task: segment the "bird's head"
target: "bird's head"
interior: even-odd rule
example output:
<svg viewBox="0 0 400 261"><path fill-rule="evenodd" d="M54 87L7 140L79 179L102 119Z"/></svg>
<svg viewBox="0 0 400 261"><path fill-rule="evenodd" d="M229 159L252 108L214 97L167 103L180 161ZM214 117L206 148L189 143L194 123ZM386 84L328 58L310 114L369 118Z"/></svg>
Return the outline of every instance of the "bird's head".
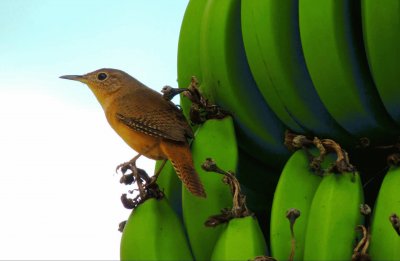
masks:
<svg viewBox="0 0 400 261"><path fill-rule="evenodd" d="M107 68L103 68L83 75L68 75L60 76L60 78L65 79L78 81L86 84L90 88L97 98L101 104L109 97L114 93L118 92L126 84L123 84L132 77L126 73L120 70Z"/></svg>

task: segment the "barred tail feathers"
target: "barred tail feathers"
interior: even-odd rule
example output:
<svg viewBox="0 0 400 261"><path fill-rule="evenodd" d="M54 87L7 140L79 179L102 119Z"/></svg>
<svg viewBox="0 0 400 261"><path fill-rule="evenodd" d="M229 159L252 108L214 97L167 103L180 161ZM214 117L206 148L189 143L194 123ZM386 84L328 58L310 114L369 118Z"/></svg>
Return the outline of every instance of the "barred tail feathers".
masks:
<svg viewBox="0 0 400 261"><path fill-rule="evenodd" d="M198 174L195 170L191 153L189 146L187 144L171 142L163 142L161 145L163 151L171 162L180 180L182 181L184 185L193 195L206 198L206 194L203 186Z"/></svg>

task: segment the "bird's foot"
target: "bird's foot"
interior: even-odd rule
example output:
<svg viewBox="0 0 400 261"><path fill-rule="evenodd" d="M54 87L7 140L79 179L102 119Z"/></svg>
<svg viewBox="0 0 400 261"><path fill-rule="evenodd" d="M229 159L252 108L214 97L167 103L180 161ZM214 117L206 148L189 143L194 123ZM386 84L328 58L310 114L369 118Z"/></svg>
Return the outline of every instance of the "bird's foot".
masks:
<svg viewBox="0 0 400 261"><path fill-rule="evenodd" d="M145 198L146 194L145 188L143 184L143 182L147 183L150 182L150 178L147 173L143 170L136 167L136 161L140 154L139 155L135 157L131 160L127 162L120 164L115 168L118 173L119 169L122 172L123 176L120 181L121 183L128 184L136 183L138 187L140 198ZM131 174L126 174L127 170L131 170Z"/></svg>
<svg viewBox="0 0 400 261"><path fill-rule="evenodd" d="M116 167L116 172L121 171L122 174L124 174L129 170L131 170L133 173L133 169L134 169L138 168L136 166L136 160L134 161L130 160L132 161L125 162L120 164Z"/></svg>
<svg viewBox="0 0 400 261"><path fill-rule="evenodd" d="M134 183L136 183L136 178L133 170L130 167L129 171L130 169L132 172L128 174L123 173L122 178L121 176L120 182L121 184L130 185ZM138 168L136 168L137 175L141 180L141 181L146 183L147 184L151 182L152 178L150 178L146 171L142 169ZM122 173L122 170L121 171Z"/></svg>

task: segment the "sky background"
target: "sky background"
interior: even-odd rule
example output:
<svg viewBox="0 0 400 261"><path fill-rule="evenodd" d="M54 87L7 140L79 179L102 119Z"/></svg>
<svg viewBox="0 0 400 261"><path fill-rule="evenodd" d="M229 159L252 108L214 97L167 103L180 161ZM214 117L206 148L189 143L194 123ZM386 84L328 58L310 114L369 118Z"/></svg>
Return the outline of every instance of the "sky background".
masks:
<svg viewBox="0 0 400 261"><path fill-rule="evenodd" d="M176 59L180 26L188 0L167 1L163 0L121 0L115 1L91 0L0 0L0 214L0 259L108 259L119 259L119 246L121 234L117 230L119 222L127 219L130 212L122 207L119 196L127 190L119 182L119 175L115 175L115 166L132 158L136 153L125 144L107 123L100 105L87 87L81 83L59 79L62 74L83 74L104 67L121 69L158 91L165 85L177 86ZM143 158L137 165L152 173L154 162Z"/></svg>

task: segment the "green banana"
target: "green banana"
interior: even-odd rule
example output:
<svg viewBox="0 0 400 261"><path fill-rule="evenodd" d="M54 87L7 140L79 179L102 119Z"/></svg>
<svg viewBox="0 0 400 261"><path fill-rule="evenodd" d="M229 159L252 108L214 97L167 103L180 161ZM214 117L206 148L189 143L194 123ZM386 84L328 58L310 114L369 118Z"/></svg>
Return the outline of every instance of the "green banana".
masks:
<svg viewBox="0 0 400 261"><path fill-rule="evenodd" d="M157 179L157 183L160 189L168 200L171 206L179 217L182 217L182 182L178 177L170 161L168 160L163 167ZM155 174L163 164L163 160L157 160L155 166Z"/></svg>
<svg viewBox="0 0 400 261"><path fill-rule="evenodd" d="M290 13L281 12L277 13L273 8L274 4L281 7L290 6L284 1L275 2L273 1L252 0L248 1L241 1L241 22L244 46L248 62L253 76L261 93L271 108L276 114L281 121L293 131L297 133L305 133L305 131L285 105L272 80L273 74L271 70L280 68L280 64L278 64L272 59L280 54L268 40L274 41L281 47L286 46L291 43L273 38L278 35L273 31L280 32L282 36L287 28L286 24L291 25L291 20L296 18ZM279 27L275 25L271 27L274 15L278 15L280 20ZM289 61L293 62L293 56ZM284 18L285 14L289 16ZM293 68L299 68L294 65ZM285 52L289 56L289 52Z"/></svg>
<svg viewBox="0 0 400 261"><path fill-rule="evenodd" d="M319 176L310 169L310 159L308 154L303 150L297 150L288 160L283 169L277 186L275 192L272 205L270 229L271 229L270 240L272 256L278 260L287 260L291 254L291 233L288 220L285 216L287 211L292 208L298 209L301 214L294 227L295 245L294 256L294 260L302 260L304 251L305 238L309 214L314 195L322 179L321 176Z"/></svg>
<svg viewBox="0 0 400 261"><path fill-rule="evenodd" d="M362 217L360 211L360 206L363 202L363 191L360 177L358 173L345 172L340 174L330 173L326 176L324 176L314 195L311 206L307 223L304 248L303 260L351 260L354 244L356 237L356 226L362 224Z"/></svg>
<svg viewBox="0 0 400 261"><path fill-rule="evenodd" d="M210 260L213 248L220 234L223 230L222 226L211 228L205 227L204 223L208 217L220 212L222 208L232 207L232 202L231 193L228 186L221 182L222 177L219 175L205 172L201 167L207 157L215 160L221 168L228 170L236 171L238 160L238 151L234 127L232 118L228 116L221 120L208 120L197 129L194 140L191 147L192 151L195 168L201 179L208 196L204 199L194 196L186 190L182 190L182 201L184 222L195 260Z"/></svg>
<svg viewBox="0 0 400 261"><path fill-rule="evenodd" d="M240 20L240 0L208 0L202 23L201 34L200 58L203 79L201 89L205 96L223 108L233 113L240 147L253 156L261 160L273 157L275 161L275 166L283 165L289 155L282 143L285 128L265 102L260 93L253 79L247 62L242 39Z"/></svg>
<svg viewBox="0 0 400 261"><path fill-rule="evenodd" d="M210 260L216 261L229 260L241 260L246 261L260 255L265 255L267 251L266 243L257 220L253 215L241 218L235 218L231 219L220 236L216 243Z"/></svg>
<svg viewBox="0 0 400 261"><path fill-rule="evenodd" d="M178 46L177 63L178 85L182 88L187 87L190 83L192 76L196 76L199 81L202 82L202 71L200 65L200 31L203 15L207 1L205 0L190 0L186 9L183 20L181 25ZM180 104L186 117L189 118L189 113L191 104L188 99L181 97Z"/></svg>
<svg viewBox="0 0 400 261"><path fill-rule="evenodd" d="M132 212L124 228L121 240L120 251L120 256L121 260L175 260L179 261L186 260L193 260L187 240L181 222L169 204L166 198L158 199L150 198L138 206Z"/></svg>
<svg viewBox="0 0 400 261"><path fill-rule="evenodd" d="M369 66L378 91L386 109L395 121L400 125L400 110L398 104L398 98L400 95L400 76L399 72L400 64L400 54L399 50L400 42L400 2L396 0L389 0L373 1L361 0L363 32L364 40Z"/></svg>
<svg viewBox="0 0 400 261"><path fill-rule="evenodd" d="M356 18L360 8L356 1L334 0L319 1L315 0L301 0L299 4L300 35L306 63L316 90L327 110L342 127L357 138L366 137L375 142L389 141L396 136L396 126L384 108L369 72L368 65L363 49L360 23Z"/></svg>
<svg viewBox="0 0 400 261"><path fill-rule="evenodd" d="M389 217L393 214L400 215L400 167L391 167L385 176L383 181L375 204L371 226L371 239L369 251L372 260L400 260L400 237L396 232L392 225L389 221Z"/></svg>
<svg viewBox="0 0 400 261"><path fill-rule="evenodd" d="M298 15L298 2L290 0L273 1L255 0L241 1L242 13L241 11L243 38L247 57L252 73L263 96L280 120L297 133L311 133L318 136L329 137L341 142L343 141L349 142L351 137L332 117L327 111L321 101L314 87L305 64L300 38Z"/></svg>

